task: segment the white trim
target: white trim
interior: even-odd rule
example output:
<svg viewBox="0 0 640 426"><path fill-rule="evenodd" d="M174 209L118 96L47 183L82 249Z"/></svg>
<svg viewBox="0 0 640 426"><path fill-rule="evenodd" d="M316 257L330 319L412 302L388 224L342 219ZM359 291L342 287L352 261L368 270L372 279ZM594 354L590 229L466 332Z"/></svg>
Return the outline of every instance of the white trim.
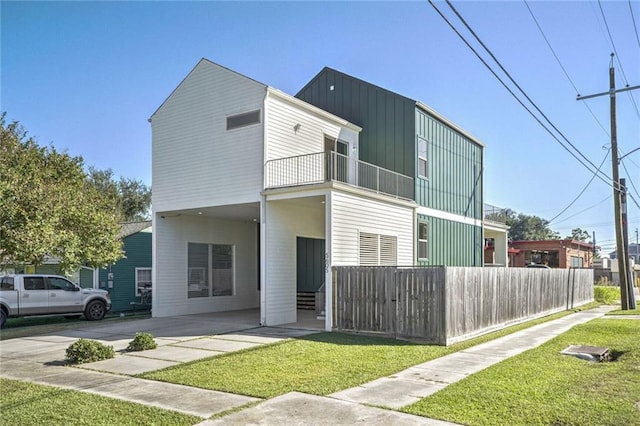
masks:
<svg viewBox="0 0 640 426"><path fill-rule="evenodd" d="M426 113L432 116L444 124L450 127L461 134L465 137L469 139L480 147L484 148L484 144L475 137L468 132L439 113L430 107L423 103L417 100L416 105L417 107Z"/></svg>
<svg viewBox="0 0 640 426"><path fill-rule="evenodd" d="M469 217L459 215L443 211L422 206L417 207L417 214L422 215L433 217L466 224L480 227L483 225L483 221Z"/></svg>
<svg viewBox="0 0 640 426"><path fill-rule="evenodd" d="M348 128L357 132L361 132L362 128L344 119L319 108L300 99L294 97L268 85L267 90L268 94L276 96L283 100L288 101L288 102L320 117L330 120L334 123Z"/></svg>

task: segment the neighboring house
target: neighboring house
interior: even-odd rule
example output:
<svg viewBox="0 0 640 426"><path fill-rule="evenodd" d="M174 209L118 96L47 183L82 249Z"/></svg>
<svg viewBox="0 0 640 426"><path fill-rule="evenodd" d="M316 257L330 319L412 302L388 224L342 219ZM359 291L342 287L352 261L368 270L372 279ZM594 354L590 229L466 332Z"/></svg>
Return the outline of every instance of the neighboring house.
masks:
<svg viewBox="0 0 640 426"><path fill-rule="evenodd" d="M424 104L333 69L325 67L295 96L362 127L359 140L359 159L413 178L415 182L415 200L417 204L416 265L482 266L485 237L493 239L499 248L494 263L506 264L506 225L498 223L484 225L491 231L487 236L483 231L483 144L464 130Z"/></svg>
<svg viewBox="0 0 640 426"><path fill-rule="evenodd" d="M4 267L0 272L4 273L29 274L53 274L67 276L59 269L59 258L53 257L45 257L44 262L38 265L26 264L17 264ZM69 277L67 277L84 288L97 288L97 277L95 274L95 270L89 267L82 266Z"/></svg>
<svg viewBox="0 0 640 426"><path fill-rule="evenodd" d="M505 209L490 205L484 204L484 221L483 225L484 245L484 266L500 266L505 267L509 266L508 247L508 231L509 227L506 223L507 215Z"/></svg>
<svg viewBox="0 0 640 426"><path fill-rule="evenodd" d="M118 235L123 241L123 247L124 257L108 267L99 269L99 287L109 291L112 303L112 312L120 312L143 308L150 309L150 304L146 303L146 298L142 296L145 291L151 291L152 287L152 221L140 221L121 224Z"/></svg>
<svg viewBox="0 0 640 426"><path fill-rule="evenodd" d="M630 243L628 248L628 252L629 258L631 258L634 260L636 264L640 264L640 244L632 243ZM611 259L616 259L617 257L617 251L613 250L615 251L610 252L609 255Z"/></svg>
<svg viewBox="0 0 640 426"><path fill-rule="evenodd" d="M150 118L152 128L153 232L153 316L164 316L259 308L262 325L291 323L297 321L297 292L318 289L331 281L331 267L335 265L414 265L415 216L414 183L412 177L360 161L359 126L310 104L203 58ZM332 285L326 285L325 303L328 313L332 308ZM331 330L331 314L325 317L325 328Z"/></svg>
<svg viewBox="0 0 640 426"><path fill-rule="evenodd" d="M510 266L515 267L523 267L529 264L543 264L553 268L591 268L593 265L593 252L594 246L589 243L573 240L567 239L563 240L527 241L512 241L510 244Z"/></svg>

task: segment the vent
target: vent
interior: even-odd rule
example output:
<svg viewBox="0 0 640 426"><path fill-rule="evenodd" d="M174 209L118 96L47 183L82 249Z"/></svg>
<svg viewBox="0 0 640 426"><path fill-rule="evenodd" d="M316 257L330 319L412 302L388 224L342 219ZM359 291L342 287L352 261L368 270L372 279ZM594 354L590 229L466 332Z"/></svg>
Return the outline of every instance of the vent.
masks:
<svg viewBox="0 0 640 426"><path fill-rule="evenodd" d="M227 130L230 130L255 124L260 123L260 110L257 110L249 112L235 115L227 117Z"/></svg>

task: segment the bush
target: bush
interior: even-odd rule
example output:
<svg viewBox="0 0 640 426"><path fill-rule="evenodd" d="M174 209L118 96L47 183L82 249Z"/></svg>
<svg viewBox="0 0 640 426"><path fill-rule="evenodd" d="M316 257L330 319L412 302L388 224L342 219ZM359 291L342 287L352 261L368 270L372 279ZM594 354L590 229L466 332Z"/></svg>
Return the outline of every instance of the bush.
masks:
<svg viewBox="0 0 640 426"><path fill-rule="evenodd" d="M621 299L620 288L615 286L594 286L594 299L598 302L604 304L614 304L619 303Z"/></svg>
<svg viewBox="0 0 640 426"><path fill-rule="evenodd" d="M129 351L141 351L145 350L154 349L157 347L157 343L155 341L153 337L150 333L138 332L133 339L129 344L126 350Z"/></svg>
<svg viewBox="0 0 640 426"><path fill-rule="evenodd" d="M115 355L113 346L108 346L94 340L85 339L81 338L69 346L66 350L66 362L69 364L79 364L93 362L111 358Z"/></svg>

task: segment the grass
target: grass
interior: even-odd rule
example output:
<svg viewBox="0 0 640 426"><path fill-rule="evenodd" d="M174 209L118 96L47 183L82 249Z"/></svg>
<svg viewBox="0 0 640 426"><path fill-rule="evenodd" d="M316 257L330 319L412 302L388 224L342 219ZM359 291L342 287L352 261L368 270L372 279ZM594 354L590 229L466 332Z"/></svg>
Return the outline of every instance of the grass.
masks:
<svg viewBox="0 0 640 426"><path fill-rule="evenodd" d="M531 326L567 315L572 312L567 311L521 324L447 347L417 344L385 338L336 333L320 333L296 339L184 364L140 375L145 378L263 398L268 398L294 391L324 395L359 385L378 378L394 374L404 369Z"/></svg>
<svg viewBox="0 0 640 426"><path fill-rule="evenodd" d="M640 425L640 365L640 320L596 320L577 326L539 347L509 359L456 383L433 395L403 409L404 412L470 425L494 425L498 424L523 425ZM618 360L608 363L591 363L558 353L571 344L580 344L610 347L614 352Z"/></svg>
<svg viewBox="0 0 640 426"><path fill-rule="evenodd" d="M632 310L617 310L608 312L607 315L640 315L640 308ZM638 303L639 302L635 303L638 304Z"/></svg>
<svg viewBox="0 0 640 426"><path fill-rule="evenodd" d="M604 304L613 304L620 303L621 297L620 292L620 288L616 286L598 286L597 284L594 288L594 297L595 301Z"/></svg>
<svg viewBox="0 0 640 426"><path fill-rule="evenodd" d="M104 425L193 425L203 420L201 418L184 414L91 394L42 385L6 379L0 379L0 413L0 425L72 425L76 426L87 425L95 426Z"/></svg>

